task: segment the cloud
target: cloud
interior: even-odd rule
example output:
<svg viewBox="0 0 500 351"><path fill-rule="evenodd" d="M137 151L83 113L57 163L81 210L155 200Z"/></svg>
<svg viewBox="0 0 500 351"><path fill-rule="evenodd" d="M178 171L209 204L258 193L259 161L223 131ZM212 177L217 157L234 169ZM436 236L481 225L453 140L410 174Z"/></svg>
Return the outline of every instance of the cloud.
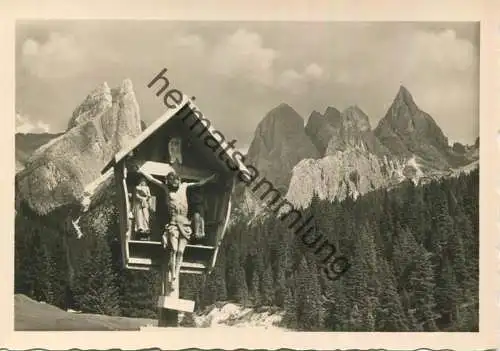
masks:
<svg viewBox="0 0 500 351"><path fill-rule="evenodd" d="M239 78L266 85L271 85L274 79L273 65L277 57L279 56L277 51L273 49L264 47L262 39L260 35L254 32L250 32L244 29L238 29L235 33L226 37L215 46L211 60L211 67L216 74L226 76Z"/></svg>
<svg viewBox="0 0 500 351"><path fill-rule="evenodd" d="M479 98L479 57L473 45L467 40L458 38L453 30L443 30L438 32L422 31L416 31L408 48L407 73L405 78L420 107L437 119L438 123L452 139L464 139L466 135L476 128L479 114L478 106ZM454 131L451 135L448 131Z"/></svg>
<svg viewBox="0 0 500 351"><path fill-rule="evenodd" d="M191 34L186 35L177 36L174 40L174 44L177 48L189 50L192 53L199 55L203 54L205 50L205 43L203 39L199 35Z"/></svg>
<svg viewBox="0 0 500 351"><path fill-rule="evenodd" d="M33 33L32 29L19 32L17 66L22 68L18 73L18 109L22 111L36 111L36 117L49 122L53 131L66 128L68 115L87 90L104 81L119 82L127 76L133 80L145 120L160 113L162 104L140 81L148 82L163 67L168 68L168 76L173 86L198 97L200 108L243 143L248 143L256 124L268 110L282 102L290 103L305 118L314 110L324 110L328 105L342 109L354 104L360 104L370 117L373 126L384 116L400 85L405 85L411 92L420 108L429 113L452 139L463 136L474 140L477 129L478 81L478 40L453 29L457 26L448 23L432 24L393 22L380 23L352 22L310 23L288 22L264 23L258 22L241 24L234 22L108 21L76 21L64 26L45 23Z"/></svg>
<svg viewBox="0 0 500 351"><path fill-rule="evenodd" d="M80 47L73 36L61 34L54 32L49 35L48 41L42 43L34 39L29 38L24 41L21 52L22 58L22 65L33 75L39 78L61 78L74 76L80 73L84 67L86 56L84 50Z"/></svg>
<svg viewBox="0 0 500 351"><path fill-rule="evenodd" d="M439 124L452 139L454 134L465 135L467 129L471 129L471 123L475 123L477 114L478 90L478 48L468 39L458 36L453 29L430 29L415 25L393 24L381 24L350 31L346 33L340 30L322 34L321 42L329 42L329 48L314 58L318 65L329 68L331 72L324 85L328 88L312 92L320 102L335 104L339 109L355 103L366 106L366 111L373 119L374 124L386 114L388 104L390 104L401 84L408 88L421 108L435 118ZM313 109L314 105L306 108Z"/></svg>
<svg viewBox="0 0 500 351"><path fill-rule="evenodd" d="M324 73L324 71L322 67L315 63L311 63L313 64L308 65L305 70L304 73L306 76L316 79L320 79L323 77Z"/></svg>
<svg viewBox="0 0 500 351"><path fill-rule="evenodd" d="M454 30L444 30L440 32L417 31L413 36L412 44L408 56L415 61L417 65L428 64L434 65L446 70L452 70L463 71L469 69L474 63L474 46L467 40L457 38L456 34Z"/></svg>
<svg viewBox="0 0 500 351"><path fill-rule="evenodd" d="M381 24L351 29L346 36L344 31L337 31L321 39L329 43L329 47L322 55L318 55L318 64L333 68L332 76L333 80L345 86L359 87L368 85L389 86L392 91L394 86L407 81L428 83L445 79L455 84L455 79L468 74L477 63L477 52L473 44L468 40L458 37L453 29L439 30L427 30L413 25L397 24Z"/></svg>
<svg viewBox="0 0 500 351"><path fill-rule="evenodd" d="M37 121L31 121L28 116L24 116L16 112L16 133L46 133L50 132L50 126L46 123L39 120Z"/></svg>
<svg viewBox="0 0 500 351"><path fill-rule="evenodd" d="M299 94L304 92L308 84L316 80L322 80L325 76L325 71L318 63L310 63L301 71L294 68L279 69L277 62L282 56L280 51L266 46L260 34L240 28L230 35L225 37L216 44L211 55L211 66L212 72L218 75L240 79L249 82L259 84L260 88L267 87L274 87L293 94Z"/></svg>
<svg viewBox="0 0 500 351"><path fill-rule="evenodd" d="M325 76L323 68L316 63L312 63L305 68L302 73L300 73L293 69L288 69L282 72L279 76L277 80L277 86L282 89L287 91L293 94L300 94L307 90L309 84L317 80L322 80Z"/></svg>
<svg viewBox="0 0 500 351"><path fill-rule="evenodd" d="M291 69L290 69L283 71L279 77L278 84L280 86L284 88L286 88L293 85L299 84L303 80L303 76L295 70Z"/></svg>

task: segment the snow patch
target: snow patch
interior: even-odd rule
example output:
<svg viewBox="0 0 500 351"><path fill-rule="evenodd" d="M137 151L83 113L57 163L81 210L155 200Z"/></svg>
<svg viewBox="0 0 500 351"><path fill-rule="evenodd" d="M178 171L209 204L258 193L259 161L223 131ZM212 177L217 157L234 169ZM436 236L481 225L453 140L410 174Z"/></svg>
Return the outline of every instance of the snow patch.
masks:
<svg viewBox="0 0 500 351"><path fill-rule="evenodd" d="M113 176L113 170L112 168L92 182L86 185L83 192L82 197L80 200L80 204L81 208L79 215L76 219L72 220L72 224L77 234L77 239L83 238L83 233L79 225L80 217L81 219L82 214L88 211L92 202L93 198L100 186Z"/></svg>
<svg viewBox="0 0 500 351"><path fill-rule="evenodd" d="M267 329L283 329L278 326L283 318L283 311L279 310L275 307L245 307L232 303L227 303L222 306L219 304L214 305L201 314L194 315L194 319L196 327L222 328L226 327L249 328L247 327Z"/></svg>

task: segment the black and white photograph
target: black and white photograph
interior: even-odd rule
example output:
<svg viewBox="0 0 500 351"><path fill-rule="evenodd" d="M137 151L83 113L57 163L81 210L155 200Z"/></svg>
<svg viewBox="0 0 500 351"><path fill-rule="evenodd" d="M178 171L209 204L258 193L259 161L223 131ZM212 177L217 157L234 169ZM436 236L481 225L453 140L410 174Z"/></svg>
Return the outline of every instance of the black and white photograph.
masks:
<svg viewBox="0 0 500 351"><path fill-rule="evenodd" d="M209 21L86 19L18 19L15 28L15 150L14 327L15 331L150 331L165 328L260 332L479 332L480 222L479 202L480 106L480 22L358 21Z"/></svg>

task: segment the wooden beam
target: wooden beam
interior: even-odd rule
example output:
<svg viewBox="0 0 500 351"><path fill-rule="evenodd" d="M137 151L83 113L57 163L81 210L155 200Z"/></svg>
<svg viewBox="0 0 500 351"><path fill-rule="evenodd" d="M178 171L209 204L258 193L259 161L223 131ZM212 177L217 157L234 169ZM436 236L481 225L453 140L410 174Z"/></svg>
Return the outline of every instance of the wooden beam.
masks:
<svg viewBox="0 0 500 351"><path fill-rule="evenodd" d="M187 268L198 269L202 270L206 268L207 267L206 265L202 263L190 262L184 262L184 260L181 264L181 268Z"/></svg>
<svg viewBox="0 0 500 351"><path fill-rule="evenodd" d="M182 178L184 179L199 180L207 178L211 176L214 172L209 171L204 169L198 169L190 167L183 165L177 165L177 164L173 166L173 167L178 175Z"/></svg>
<svg viewBox="0 0 500 351"><path fill-rule="evenodd" d="M186 249L189 248L199 249L203 249L212 250L216 248L214 246L200 245L192 245L188 244L187 246L186 244Z"/></svg>
<svg viewBox="0 0 500 351"><path fill-rule="evenodd" d="M194 309L195 302L190 300L181 299L176 297L168 296L159 296L157 306L160 308L186 312L193 313Z"/></svg>
<svg viewBox="0 0 500 351"><path fill-rule="evenodd" d="M127 264L125 268L128 269L132 270L145 271L149 271L153 268L149 266L136 266Z"/></svg>
<svg viewBox="0 0 500 351"><path fill-rule="evenodd" d="M129 244L147 245L162 246L162 244L160 241L142 240L128 240Z"/></svg>
<svg viewBox="0 0 500 351"><path fill-rule="evenodd" d="M184 268L181 267L180 273L183 274L194 274L201 275L205 274L205 270L200 270Z"/></svg>
<svg viewBox="0 0 500 351"><path fill-rule="evenodd" d="M208 274L211 273L215 266L219 250L229 223L231 213L232 203L232 194L234 189L235 181L234 177L231 181L231 191L226 194L226 202L227 206L226 211L226 216L224 220L224 226L218 230L216 234L216 243L215 241L216 248L213 254L212 259L208 268Z"/></svg>
<svg viewBox="0 0 500 351"><path fill-rule="evenodd" d="M122 257L123 266L126 268L128 263L127 260L129 257L129 252L128 248L127 239L129 228L129 223L127 209L127 202L126 189L123 185L125 181L124 176L124 164L122 163L115 166L114 170L115 178L115 185L117 188L117 199L118 203L117 206L119 214L120 237Z"/></svg>
<svg viewBox="0 0 500 351"><path fill-rule="evenodd" d="M182 303L177 303L174 301L179 299L179 277L171 283L171 286L169 287L171 279L169 271L169 256L167 253L164 257L163 265L162 263L161 268L162 294L158 299L159 315L158 326L163 327L174 326L178 326L178 310L176 305L182 305ZM170 308L165 300L165 297L168 297L172 300L173 308Z"/></svg>
<svg viewBox="0 0 500 351"><path fill-rule="evenodd" d="M122 164L124 175L122 179L122 186L124 195L125 207L125 215L124 213L126 224L126 236L127 240L131 240L131 234L132 228L131 221L129 217L129 213L131 210L131 206L130 201L128 195L128 191L127 184L126 180L127 172L126 168L124 164ZM128 245L127 246L127 257L129 256Z"/></svg>
<svg viewBox="0 0 500 351"><path fill-rule="evenodd" d="M128 264L141 265L152 265L152 259L148 258L129 257L128 262Z"/></svg>
<svg viewBox="0 0 500 351"><path fill-rule="evenodd" d="M149 258L130 257L128 261L128 264L139 265L147 266L153 264L153 260ZM203 270L207 267L205 264L201 263L191 262L185 262L184 260L181 264L181 268L196 269Z"/></svg>
<svg viewBox="0 0 500 351"><path fill-rule="evenodd" d="M203 169L199 169L177 164L173 165L166 163L151 161L145 161L139 168L140 170L153 175L160 176L165 176L169 173L173 171L183 179L199 180L207 178L213 174L213 172Z"/></svg>
<svg viewBox="0 0 500 351"><path fill-rule="evenodd" d="M165 176L169 173L176 170L170 165L171 164L166 163L150 161L146 161L138 168L142 171L153 175L160 176Z"/></svg>

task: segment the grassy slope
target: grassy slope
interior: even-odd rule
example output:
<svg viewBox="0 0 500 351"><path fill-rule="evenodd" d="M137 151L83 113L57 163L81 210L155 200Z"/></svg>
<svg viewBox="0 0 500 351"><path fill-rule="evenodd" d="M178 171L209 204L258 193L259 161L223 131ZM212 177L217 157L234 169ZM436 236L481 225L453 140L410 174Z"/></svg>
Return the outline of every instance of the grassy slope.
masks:
<svg viewBox="0 0 500 351"><path fill-rule="evenodd" d="M53 306L35 301L24 295L15 295L14 301L15 305L15 331L75 331L75 330L88 331L123 330L139 330L141 326L156 325L156 320L119 317L79 313L70 313Z"/></svg>

